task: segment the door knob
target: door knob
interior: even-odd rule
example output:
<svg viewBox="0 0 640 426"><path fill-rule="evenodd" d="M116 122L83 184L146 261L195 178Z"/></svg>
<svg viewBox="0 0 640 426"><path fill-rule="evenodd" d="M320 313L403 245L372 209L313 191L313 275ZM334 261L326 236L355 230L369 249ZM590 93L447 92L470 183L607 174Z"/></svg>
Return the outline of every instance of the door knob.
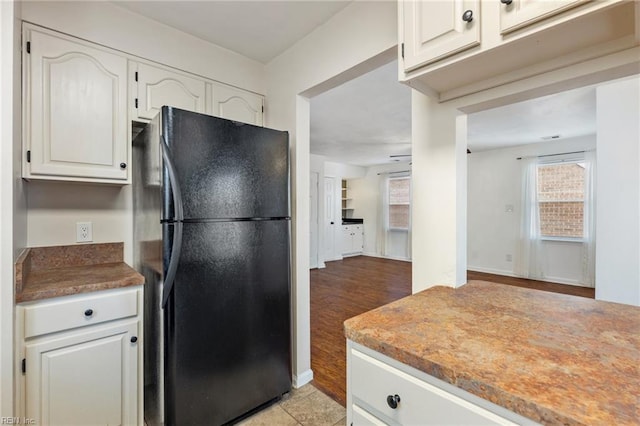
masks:
<svg viewBox="0 0 640 426"><path fill-rule="evenodd" d="M466 22L471 22L473 19L473 14L472 10L467 10L463 13L462 18L462 20Z"/></svg>
<svg viewBox="0 0 640 426"><path fill-rule="evenodd" d="M387 398L387 404L388 404L390 408L395 409L397 408L399 403L400 403L400 399L399 395L395 394L396 395L388 395Z"/></svg>
<svg viewBox="0 0 640 426"><path fill-rule="evenodd" d="M121 164L120 162L120 168L122 169L126 169L127 166L126 163L122 162Z"/></svg>

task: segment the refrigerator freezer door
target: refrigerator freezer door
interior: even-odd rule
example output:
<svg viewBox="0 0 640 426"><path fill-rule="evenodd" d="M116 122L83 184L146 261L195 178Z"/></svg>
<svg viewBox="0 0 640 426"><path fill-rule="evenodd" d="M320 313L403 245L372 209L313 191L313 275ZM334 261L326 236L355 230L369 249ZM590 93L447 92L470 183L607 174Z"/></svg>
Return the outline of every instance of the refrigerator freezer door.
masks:
<svg viewBox="0 0 640 426"><path fill-rule="evenodd" d="M181 187L184 204L184 216L186 220L266 217L289 217L289 158L288 133L167 107L162 107L162 131L172 154L172 158ZM173 218L173 202L170 198L168 181L165 175L165 198L163 218Z"/></svg>
<svg viewBox="0 0 640 426"><path fill-rule="evenodd" d="M289 220L263 221L184 223L184 242L174 288L165 307L165 421L167 425L223 424L290 390L291 384L290 332ZM166 233L170 232L171 227L165 226ZM165 240L170 245L170 235Z"/></svg>

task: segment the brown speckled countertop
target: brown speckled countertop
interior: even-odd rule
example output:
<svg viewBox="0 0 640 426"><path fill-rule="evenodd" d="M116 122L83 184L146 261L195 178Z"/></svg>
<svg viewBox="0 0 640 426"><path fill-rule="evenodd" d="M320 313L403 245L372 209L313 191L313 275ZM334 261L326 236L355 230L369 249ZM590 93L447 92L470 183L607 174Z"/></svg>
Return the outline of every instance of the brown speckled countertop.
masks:
<svg viewBox="0 0 640 426"><path fill-rule="evenodd" d="M458 289L437 286L345 321L345 335L352 340L476 395L543 424L584 425L640 425L640 308L626 305L478 281L472 281Z"/></svg>
<svg viewBox="0 0 640 426"><path fill-rule="evenodd" d="M104 243L100 244L90 244L28 248L23 251L17 260L15 266L15 293L16 303L68 295L144 284L144 277L129 266L123 260L123 243Z"/></svg>

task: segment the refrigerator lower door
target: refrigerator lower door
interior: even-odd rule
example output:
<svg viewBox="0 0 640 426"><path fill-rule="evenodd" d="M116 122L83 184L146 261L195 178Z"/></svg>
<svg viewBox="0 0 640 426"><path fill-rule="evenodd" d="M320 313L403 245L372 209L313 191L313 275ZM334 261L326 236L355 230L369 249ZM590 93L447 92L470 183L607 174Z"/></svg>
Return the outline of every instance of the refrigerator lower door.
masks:
<svg viewBox="0 0 640 426"><path fill-rule="evenodd" d="M165 308L165 422L169 425L214 425L226 423L291 390L290 319L290 275L289 220L269 221L256 221L185 223L183 245L173 290Z"/></svg>

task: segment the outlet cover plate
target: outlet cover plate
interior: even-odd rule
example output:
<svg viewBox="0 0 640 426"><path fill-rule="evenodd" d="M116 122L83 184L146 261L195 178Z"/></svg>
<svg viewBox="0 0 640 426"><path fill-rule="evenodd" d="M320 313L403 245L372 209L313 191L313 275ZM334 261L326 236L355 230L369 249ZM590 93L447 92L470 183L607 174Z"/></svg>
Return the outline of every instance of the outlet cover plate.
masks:
<svg viewBox="0 0 640 426"><path fill-rule="evenodd" d="M93 241L92 234L92 222L76 222L76 242L89 242Z"/></svg>

